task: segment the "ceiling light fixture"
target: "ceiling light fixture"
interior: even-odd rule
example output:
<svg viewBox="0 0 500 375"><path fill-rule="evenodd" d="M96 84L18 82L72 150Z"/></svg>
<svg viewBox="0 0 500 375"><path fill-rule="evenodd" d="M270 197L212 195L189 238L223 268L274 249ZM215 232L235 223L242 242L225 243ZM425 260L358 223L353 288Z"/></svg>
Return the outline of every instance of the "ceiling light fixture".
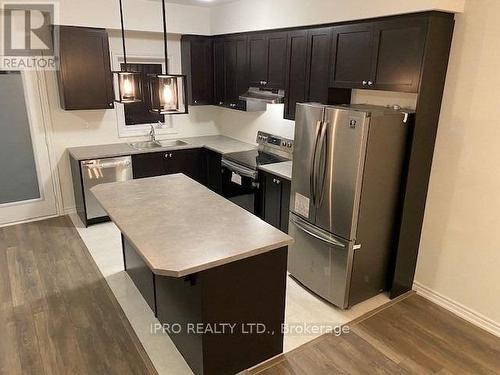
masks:
<svg viewBox="0 0 500 375"><path fill-rule="evenodd" d="M156 113L165 115L172 114L184 114L188 113L188 108L186 92L186 76L184 75L168 74L168 50L166 18L166 7L165 0L162 0L163 22L165 70L165 74L151 75L149 79L149 85L151 97L151 111Z"/></svg>
<svg viewBox="0 0 500 375"><path fill-rule="evenodd" d="M122 41L124 60L123 68L119 71L112 71L113 75L115 92L115 101L124 104L142 102L143 98L142 89L141 74L130 69L127 63L125 40L122 0L119 0Z"/></svg>

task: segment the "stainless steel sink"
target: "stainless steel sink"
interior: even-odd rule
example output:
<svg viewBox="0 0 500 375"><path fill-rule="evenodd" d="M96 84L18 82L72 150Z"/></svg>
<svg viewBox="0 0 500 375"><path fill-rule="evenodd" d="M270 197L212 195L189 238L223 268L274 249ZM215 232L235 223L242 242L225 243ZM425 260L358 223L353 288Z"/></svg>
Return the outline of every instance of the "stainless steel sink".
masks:
<svg viewBox="0 0 500 375"><path fill-rule="evenodd" d="M161 146L159 147L166 147L183 146L188 145L188 143L180 140L157 140L159 141L155 141Z"/></svg>
<svg viewBox="0 0 500 375"><path fill-rule="evenodd" d="M140 150L144 150L158 148L162 147L158 142L154 141L145 141L143 142L139 142L129 143L130 146L136 149Z"/></svg>
<svg viewBox="0 0 500 375"><path fill-rule="evenodd" d="M148 141L129 143L130 146L138 150L146 150L158 148L164 148L169 147L182 146L187 145L187 143L183 141L179 140L159 140L155 141Z"/></svg>

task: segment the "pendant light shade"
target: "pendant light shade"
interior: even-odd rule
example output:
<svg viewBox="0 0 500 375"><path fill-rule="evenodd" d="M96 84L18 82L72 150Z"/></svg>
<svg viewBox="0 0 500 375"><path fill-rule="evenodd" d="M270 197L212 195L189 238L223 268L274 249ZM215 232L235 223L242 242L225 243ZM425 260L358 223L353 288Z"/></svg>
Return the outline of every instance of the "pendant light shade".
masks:
<svg viewBox="0 0 500 375"><path fill-rule="evenodd" d="M129 103L135 103L143 101L142 85L141 74L137 72L129 71L113 71L115 94L115 101L126 104Z"/></svg>
<svg viewBox="0 0 500 375"><path fill-rule="evenodd" d="M183 114L188 113L186 93L186 77L182 75L162 74L150 77L150 85L152 112L163 114Z"/></svg>
<svg viewBox="0 0 500 375"><path fill-rule="evenodd" d="M151 111L155 113L166 115L177 114L184 114L188 113L187 95L186 88L186 75L170 74L168 72L168 55L166 19L166 9L165 0L162 0L163 18L164 45L165 63L165 74L151 75L149 78L149 88L151 95Z"/></svg>
<svg viewBox="0 0 500 375"><path fill-rule="evenodd" d="M113 71L113 76L115 97L115 101L124 104L142 102L143 98L141 73L137 72L128 69L126 53L123 14L122 0L119 1L120 9L121 30L122 36L122 42L124 58L124 63L121 71Z"/></svg>

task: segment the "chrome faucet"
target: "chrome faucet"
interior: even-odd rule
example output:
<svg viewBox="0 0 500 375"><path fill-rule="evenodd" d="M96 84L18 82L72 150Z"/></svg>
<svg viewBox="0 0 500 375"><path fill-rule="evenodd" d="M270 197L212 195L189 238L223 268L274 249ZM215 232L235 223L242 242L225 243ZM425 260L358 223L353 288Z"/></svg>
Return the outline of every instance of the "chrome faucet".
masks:
<svg viewBox="0 0 500 375"><path fill-rule="evenodd" d="M156 142L156 136L155 129L153 125L151 125L151 129L149 133L150 141L152 142Z"/></svg>

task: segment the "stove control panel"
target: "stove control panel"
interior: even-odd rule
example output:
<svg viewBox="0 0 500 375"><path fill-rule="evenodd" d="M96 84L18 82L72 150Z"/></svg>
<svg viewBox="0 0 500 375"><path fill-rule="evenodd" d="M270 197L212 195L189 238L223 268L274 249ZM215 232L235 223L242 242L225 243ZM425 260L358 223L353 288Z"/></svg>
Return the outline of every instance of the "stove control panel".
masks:
<svg viewBox="0 0 500 375"><path fill-rule="evenodd" d="M293 149L293 144L294 146L293 140L282 137L259 131L257 137L257 143L261 146L270 147L288 153L292 153Z"/></svg>

